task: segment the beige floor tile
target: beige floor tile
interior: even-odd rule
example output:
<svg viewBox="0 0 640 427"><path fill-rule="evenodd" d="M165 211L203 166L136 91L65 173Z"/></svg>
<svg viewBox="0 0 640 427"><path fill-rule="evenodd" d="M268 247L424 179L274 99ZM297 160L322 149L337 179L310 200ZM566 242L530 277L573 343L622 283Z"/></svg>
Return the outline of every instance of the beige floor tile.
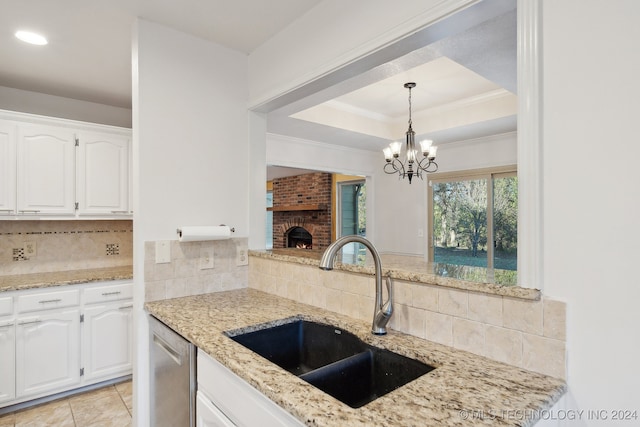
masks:
<svg viewBox="0 0 640 427"><path fill-rule="evenodd" d="M130 426L132 423L131 416L114 386L108 387L70 398L69 401L77 427L119 427Z"/></svg>
<svg viewBox="0 0 640 427"><path fill-rule="evenodd" d="M15 426L19 427L75 427L73 416L68 401L63 400L49 403L29 409L15 413Z"/></svg>
<svg viewBox="0 0 640 427"><path fill-rule="evenodd" d="M131 415L133 409L132 388L132 381L127 381L125 382L116 384L115 387L122 399Z"/></svg>
<svg viewBox="0 0 640 427"><path fill-rule="evenodd" d="M15 414L13 413L12 413L4 415L0 415L0 427L14 427L15 425Z"/></svg>

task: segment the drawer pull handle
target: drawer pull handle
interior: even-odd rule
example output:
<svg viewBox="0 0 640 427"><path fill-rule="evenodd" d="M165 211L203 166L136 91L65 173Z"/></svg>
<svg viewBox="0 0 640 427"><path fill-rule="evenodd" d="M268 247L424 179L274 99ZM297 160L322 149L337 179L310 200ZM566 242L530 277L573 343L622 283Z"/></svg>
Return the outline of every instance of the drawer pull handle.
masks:
<svg viewBox="0 0 640 427"><path fill-rule="evenodd" d="M39 210L19 210L19 212L24 214L25 213L38 213L41 211Z"/></svg>
<svg viewBox="0 0 640 427"><path fill-rule="evenodd" d="M1 325L0 324L0 328L4 328L14 326L14 323L9 323Z"/></svg>
<svg viewBox="0 0 640 427"><path fill-rule="evenodd" d="M112 210L111 213L114 214L127 214L130 212L126 210Z"/></svg>
<svg viewBox="0 0 640 427"><path fill-rule="evenodd" d="M111 292L106 292L102 293L102 296L108 296L117 295L121 294L121 291L115 291Z"/></svg>
<svg viewBox="0 0 640 427"><path fill-rule="evenodd" d="M124 310L129 309L133 307L133 304L129 304L119 307L120 310Z"/></svg>
<svg viewBox="0 0 640 427"><path fill-rule="evenodd" d="M0 213L1 212L11 213L15 211L12 209L0 209Z"/></svg>
<svg viewBox="0 0 640 427"><path fill-rule="evenodd" d="M41 320L37 319L37 320L22 322L18 323L18 325L23 326L21 325L25 325L41 323Z"/></svg>
<svg viewBox="0 0 640 427"><path fill-rule="evenodd" d="M60 302L63 300L58 298L59 299L43 300L39 301L40 304L55 303Z"/></svg>

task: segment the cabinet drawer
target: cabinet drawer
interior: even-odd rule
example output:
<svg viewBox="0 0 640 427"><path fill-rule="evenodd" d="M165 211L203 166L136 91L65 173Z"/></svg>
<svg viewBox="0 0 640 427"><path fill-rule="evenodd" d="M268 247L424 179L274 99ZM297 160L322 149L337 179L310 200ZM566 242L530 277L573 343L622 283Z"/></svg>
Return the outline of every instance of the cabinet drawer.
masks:
<svg viewBox="0 0 640 427"><path fill-rule="evenodd" d="M2 297L4 298L0 298L0 316L11 315L13 312L13 298L11 297Z"/></svg>
<svg viewBox="0 0 640 427"><path fill-rule="evenodd" d="M28 295L19 296L17 301L18 311L20 313L75 306L79 305L80 301L80 296L78 288L77 289L69 290L50 292L46 292Z"/></svg>
<svg viewBox="0 0 640 427"><path fill-rule="evenodd" d="M85 289L84 292L84 302L89 304L120 300L133 298L133 283L127 283L125 284L103 286Z"/></svg>

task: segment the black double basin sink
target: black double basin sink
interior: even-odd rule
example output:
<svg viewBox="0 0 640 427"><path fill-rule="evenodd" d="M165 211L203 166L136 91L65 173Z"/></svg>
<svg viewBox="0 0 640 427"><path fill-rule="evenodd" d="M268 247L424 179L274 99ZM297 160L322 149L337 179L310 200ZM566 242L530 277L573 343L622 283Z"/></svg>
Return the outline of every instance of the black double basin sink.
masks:
<svg viewBox="0 0 640 427"><path fill-rule="evenodd" d="M289 323L237 335L227 334L230 338L291 373L353 408L358 408L406 384L431 371L434 367L390 351L366 344L354 335L334 326L303 320L296 320Z"/></svg>

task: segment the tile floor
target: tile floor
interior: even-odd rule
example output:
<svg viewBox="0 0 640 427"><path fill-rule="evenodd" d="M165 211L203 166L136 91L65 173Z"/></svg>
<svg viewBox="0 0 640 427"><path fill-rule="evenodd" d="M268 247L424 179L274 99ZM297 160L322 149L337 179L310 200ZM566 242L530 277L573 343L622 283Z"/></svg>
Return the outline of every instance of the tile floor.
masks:
<svg viewBox="0 0 640 427"><path fill-rule="evenodd" d="M132 385L131 380L88 392L51 402L16 412L0 416L0 427L124 427L132 425Z"/></svg>

